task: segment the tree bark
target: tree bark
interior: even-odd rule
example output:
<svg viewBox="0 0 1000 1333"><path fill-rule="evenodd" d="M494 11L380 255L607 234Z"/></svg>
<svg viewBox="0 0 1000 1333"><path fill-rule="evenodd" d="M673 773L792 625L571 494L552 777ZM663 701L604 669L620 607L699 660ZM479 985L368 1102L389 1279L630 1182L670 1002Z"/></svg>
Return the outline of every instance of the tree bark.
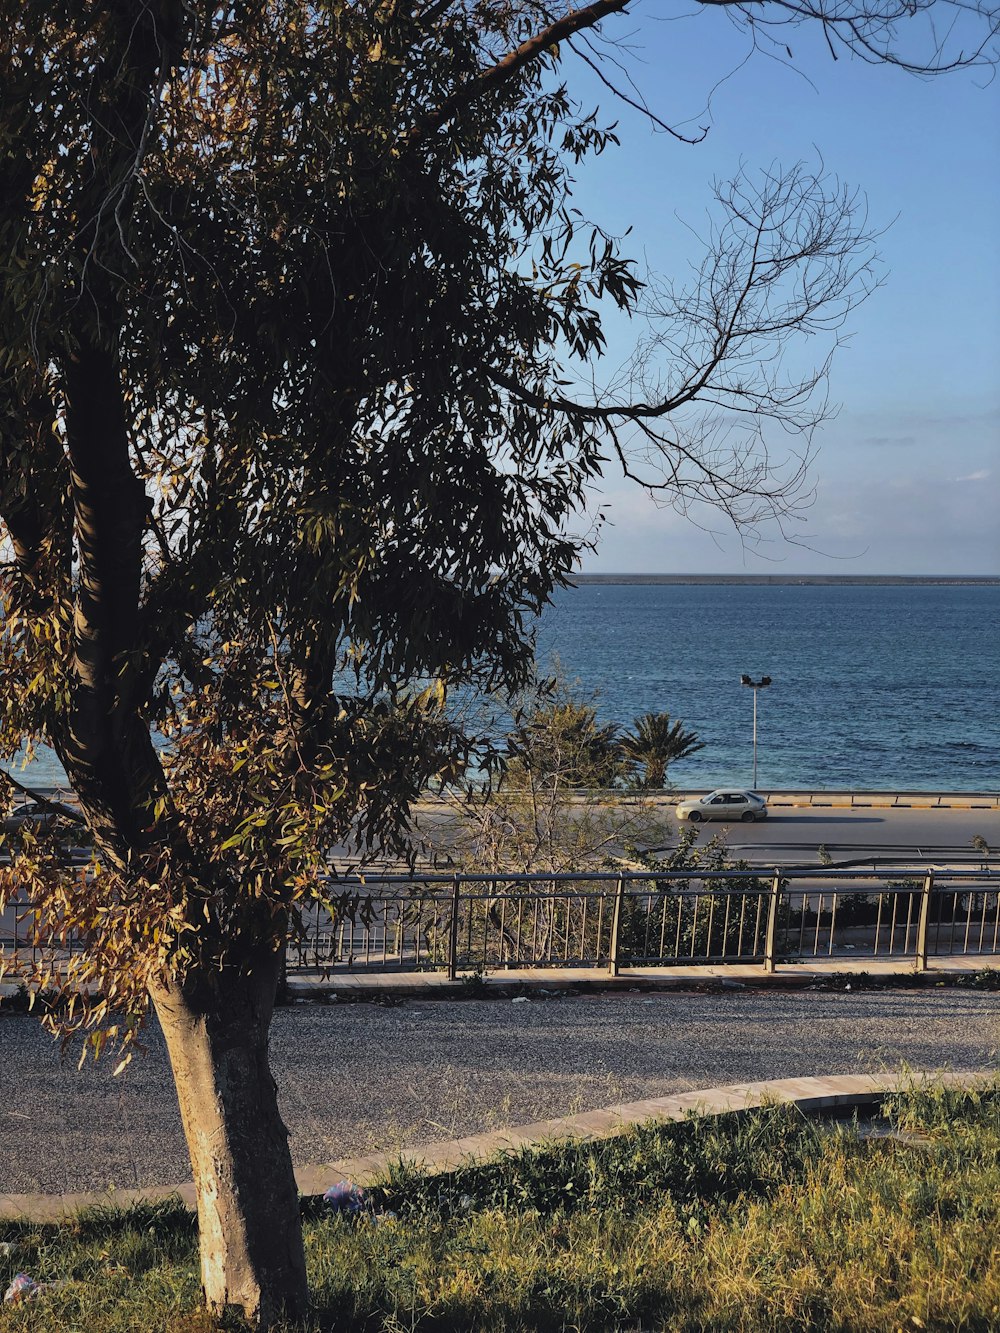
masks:
<svg viewBox="0 0 1000 1333"><path fill-rule="evenodd" d="M308 1310L308 1293L298 1200L286 1130L279 1113L275 1083L268 1063L268 1037L280 964L278 953L267 953L242 975L228 968L215 973L202 972L182 985L160 981L150 988L171 1061L197 1192L202 1280L206 1304L217 1312L237 1306L264 1331L282 1318L301 1319Z"/></svg>

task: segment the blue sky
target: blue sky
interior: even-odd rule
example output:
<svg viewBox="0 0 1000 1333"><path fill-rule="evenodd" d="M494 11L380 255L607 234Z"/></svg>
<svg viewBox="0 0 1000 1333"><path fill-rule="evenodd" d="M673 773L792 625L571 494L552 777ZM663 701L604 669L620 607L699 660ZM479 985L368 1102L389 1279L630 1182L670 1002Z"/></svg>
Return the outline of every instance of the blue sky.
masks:
<svg viewBox="0 0 1000 1333"><path fill-rule="evenodd" d="M706 141L694 147L675 142L605 93L592 75L568 54L565 69L580 100L619 121L623 146L579 167L575 197L582 212L618 232L633 228L624 250L662 273L680 275L689 257L685 223L698 226L710 201L709 181L747 167L814 161L866 193L873 225L888 228L879 244L885 283L849 320L850 341L835 357L830 390L841 412L815 436L819 452L812 474L817 496L800 529L805 546L789 545L774 531L757 547L745 545L720 516L695 514L701 528L608 474L597 502L610 514L596 550L582 562L586 571L956 574L1000 574L1000 82L978 71L921 79L843 56L835 63L817 34L788 31L794 61L788 65L757 53L740 68L749 43L719 11L705 10L685 21L661 21L668 9L662 0L639 0L630 16L604 21L606 37L631 37L630 70L652 108L672 124L712 125ZM625 360L634 333L623 320L610 322L609 365Z"/></svg>

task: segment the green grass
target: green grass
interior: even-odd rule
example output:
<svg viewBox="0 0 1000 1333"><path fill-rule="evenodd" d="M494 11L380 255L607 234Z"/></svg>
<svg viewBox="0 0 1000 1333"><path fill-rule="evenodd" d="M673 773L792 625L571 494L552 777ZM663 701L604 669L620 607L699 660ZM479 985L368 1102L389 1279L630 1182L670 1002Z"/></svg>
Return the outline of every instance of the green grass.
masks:
<svg viewBox="0 0 1000 1333"><path fill-rule="evenodd" d="M823 1127L787 1108L638 1129L598 1145L575 1143L437 1177L398 1171L370 1195L378 1207L395 1211L395 1218L330 1218L315 1204L306 1205L306 1245L317 1312L309 1331L360 1329L390 1333L514 1330L842 1330L846 1333L924 1329L1000 1330L1000 1087L977 1096L936 1089L889 1098L885 1110L905 1137L863 1141L849 1126ZM172 1204L117 1213L96 1211L60 1228L0 1224L0 1239L20 1244L20 1252L0 1259L0 1282L22 1268L38 1280L69 1279L68 1285L27 1306L0 1310L0 1333L208 1333L220 1326L199 1310L195 1235L190 1217Z"/></svg>

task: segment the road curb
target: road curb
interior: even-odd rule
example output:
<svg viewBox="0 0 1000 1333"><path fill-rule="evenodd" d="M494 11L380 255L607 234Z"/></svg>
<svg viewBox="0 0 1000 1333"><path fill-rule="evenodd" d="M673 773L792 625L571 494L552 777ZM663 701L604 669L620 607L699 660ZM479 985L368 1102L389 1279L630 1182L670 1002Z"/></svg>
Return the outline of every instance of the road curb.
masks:
<svg viewBox="0 0 1000 1333"><path fill-rule="evenodd" d="M975 1091L997 1084L998 1073L990 1070L965 1071L908 1071L898 1074L811 1077L738 1083L606 1107L594 1111L555 1118L426 1146L296 1168L296 1178L302 1197L316 1197L338 1181L349 1180L362 1186L372 1184L398 1165L437 1174L496 1157L577 1139L592 1141L613 1137L636 1125L679 1122L693 1115L712 1116L745 1113L767 1105L794 1104L805 1114L876 1104L887 1094L940 1086ZM192 1212L196 1207L193 1183L187 1181L178 1185L62 1195L0 1194L0 1219L46 1224L68 1221L85 1208L124 1208L137 1204L177 1199Z"/></svg>
<svg viewBox="0 0 1000 1333"><path fill-rule="evenodd" d="M436 1174L497 1157L575 1140L593 1141L613 1137L637 1125L677 1123L690 1117L741 1114L769 1105L792 1104L805 1115L877 1104L888 1094L939 1086L976 1091L997 1083L998 1073L988 1070L968 1071L908 1071L898 1074L829 1076L757 1081L728 1085L621 1104L419 1148L349 1159L297 1171L303 1195L317 1194L344 1179L366 1186L384 1177L388 1169L403 1166Z"/></svg>

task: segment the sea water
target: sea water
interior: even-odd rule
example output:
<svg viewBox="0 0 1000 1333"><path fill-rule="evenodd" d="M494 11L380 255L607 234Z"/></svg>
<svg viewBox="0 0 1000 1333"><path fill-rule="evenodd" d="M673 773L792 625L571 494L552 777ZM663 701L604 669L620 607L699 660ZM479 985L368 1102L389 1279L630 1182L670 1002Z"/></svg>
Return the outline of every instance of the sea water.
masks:
<svg viewBox="0 0 1000 1333"><path fill-rule="evenodd" d="M1000 585L754 583L740 582L685 584L586 584L560 591L539 625L539 659L544 665L557 656L564 675L585 693L594 692L600 717L626 726L645 711L666 711L697 733L706 748L670 767L669 781L683 788L752 782L753 691L740 685L741 674L773 681L758 693L758 788L996 791L1000 786Z"/></svg>
<svg viewBox="0 0 1000 1333"><path fill-rule="evenodd" d="M998 791L1000 784L1000 585L740 583L587 583L559 591L539 625L538 652L541 669L550 671L557 657L562 674L586 697L593 696L602 719L629 726L640 713L665 711L698 734L706 748L670 766L669 782L688 789L752 783L753 698L739 676L772 677L771 687L758 691L758 788ZM30 780L38 785L57 785L62 776L53 756L43 752L31 768Z"/></svg>

